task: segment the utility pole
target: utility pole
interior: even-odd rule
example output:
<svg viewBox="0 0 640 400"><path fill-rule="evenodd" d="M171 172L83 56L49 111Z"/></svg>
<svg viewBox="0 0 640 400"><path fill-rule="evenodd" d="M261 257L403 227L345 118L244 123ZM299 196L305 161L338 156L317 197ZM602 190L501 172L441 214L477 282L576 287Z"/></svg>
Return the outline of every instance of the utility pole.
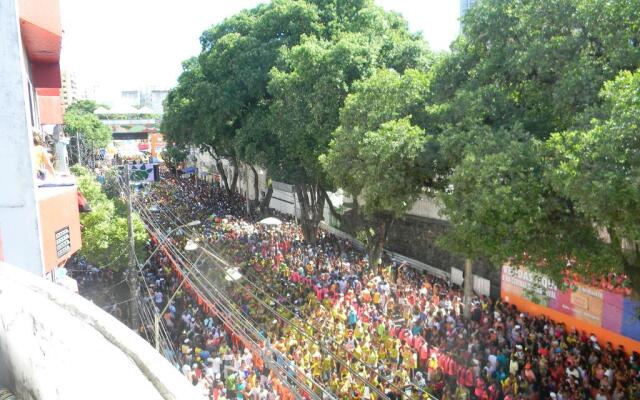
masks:
<svg viewBox="0 0 640 400"><path fill-rule="evenodd" d="M81 159L80 140L80 132L78 132L76 136L77 152L77 164L81 166Z"/></svg>
<svg viewBox="0 0 640 400"><path fill-rule="evenodd" d="M138 311L138 292L139 292L137 264L135 253L135 242L133 230L132 211L132 205L130 179L129 164L125 163L123 166L124 180L127 199L127 221L128 227L129 255L127 275L130 292L129 311L130 316L129 320L131 329L137 332L139 326Z"/></svg>

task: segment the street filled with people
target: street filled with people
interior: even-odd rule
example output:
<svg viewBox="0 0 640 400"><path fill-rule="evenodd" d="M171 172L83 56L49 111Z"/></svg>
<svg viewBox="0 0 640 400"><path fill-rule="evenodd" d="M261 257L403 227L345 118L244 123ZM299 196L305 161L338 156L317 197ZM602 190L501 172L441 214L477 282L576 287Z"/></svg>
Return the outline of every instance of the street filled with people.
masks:
<svg viewBox="0 0 640 400"><path fill-rule="evenodd" d="M315 244L305 242L300 227L288 217L280 216L281 224L265 225L252 216L247 216L244 198L206 182L170 176L138 196L140 207L157 207L161 211L147 214L165 233L195 219L203 222L197 227L182 230L169 241L177 245L191 239L239 269L241 279L224 279L225 274L205 256L199 269L222 289L245 317L255 326L266 344L296 366L300 378L320 398L328 398L322 387L339 399L412 398L515 400L519 399L580 399L615 400L640 398L640 355L616 348L593 335L539 316L529 315L500 300L481 296L474 298L469 318L464 316L461 288L447 281L385 258L380 266L371 266L364 253L350 242L320 230ZM291 383L282 381L219 313L206 308L193 290L180 286L184 276L176 271L176 257L169 251L158 251L144 267L146 301L158 312L167 308L161 319L171 341L164 353L203 394L203 398L224 399L261 399L294 398ZM163 242L156 240L149 244L149 253ZM313 393L302 392L303 397L310 398ZM168 299L180 288L170 304Z"/></svg>

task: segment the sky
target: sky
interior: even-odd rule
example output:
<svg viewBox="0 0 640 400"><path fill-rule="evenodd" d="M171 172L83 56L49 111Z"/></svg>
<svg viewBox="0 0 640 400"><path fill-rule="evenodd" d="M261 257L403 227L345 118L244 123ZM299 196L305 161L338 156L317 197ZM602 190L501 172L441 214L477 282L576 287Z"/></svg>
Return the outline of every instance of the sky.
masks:
<svg viewBox="0 0 640 400"><path fill-rule="evenodd" d="M146 87L173 88L180 73L182 61L200 52L199 36L206 29L245 8L250 8L265 1L253 0L61 0L61 15L63 31L63 47L61 57L62 69L75 73L80 89L94 87L97 100L115 102L121 90ZM398 11L406 18L412 31L421 31L433 50L446 50L459 31L458 17L459 11L459 0L376 0L377 4L388 10Z"/></svg>

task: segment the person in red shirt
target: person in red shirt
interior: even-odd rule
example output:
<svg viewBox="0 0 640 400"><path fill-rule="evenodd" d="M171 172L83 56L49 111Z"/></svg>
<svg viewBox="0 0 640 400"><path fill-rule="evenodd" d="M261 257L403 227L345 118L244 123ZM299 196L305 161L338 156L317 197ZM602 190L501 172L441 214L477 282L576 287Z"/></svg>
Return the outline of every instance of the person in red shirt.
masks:
<svg viewBox="0 0 640 400"><path fill-rule="evenodd" d="M464 376L464 384L467 388L472 389L474 386L474 376L473 369L470 365L468 368L467 366Z"/></svg>
<svg viewBox="0 0 640 400"><path fill-rule="evenodd" d="M419 350L419 360L420 366L421 368L426 370L428 365L429 353L429 347L428 342L424 341L421 346Z"/></svg>
<svg viewBox="0 0 640 400"><path fill-rule="evenodd" d="M550 374L556 383L558 383L562 382L564 375L564 369L561 363L562 362L556 362L554 366L550 371Z"/></svg>
<svg viewBox="0 0 640 400"><path fill-rule="evenodd" d="M451 376L455 376L458 369L459 368L457 363L455 359L453 358L451 358L450 362L449 360L447 375Z"/></svg>
<svg viewBox="0 0 640 400"><path fill-rule="evenodd" d="M460 386L465 386L465 374L466 370L462 365L458 368L457 373L457 384Z"/></svg>
<svg viewBox="0 0 640 400"><path fill-rule="evenodd" d="M486 391L485 386L486 386L484 381L481 377L477 377L475 381L475 387L473 392L476 398L479 399L483 399L488 398L488 395Z"/></svg>

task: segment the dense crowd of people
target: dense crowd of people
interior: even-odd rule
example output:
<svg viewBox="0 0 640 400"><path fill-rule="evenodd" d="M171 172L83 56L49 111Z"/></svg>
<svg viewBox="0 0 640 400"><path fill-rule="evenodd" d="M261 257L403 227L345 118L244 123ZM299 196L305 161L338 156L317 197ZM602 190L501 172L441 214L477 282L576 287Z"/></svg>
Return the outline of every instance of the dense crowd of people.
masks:
<svg viewBox="0 0 640 400"><path fill-rule="evenodd" d="M210 246L240 268L247 282L228 286L229 295L258 327L273 348L286 355L302 371L309 381L319 382L339 399L375 399L380 392L391 398L427 398L432 395L440 399L552 399L567 400L582 399L615 400L640 398L640 356L600 341L591 333L578 331L543 317L527 315L512 305L485 297L475 297L470 319L463 316L462 292L458 286L386 259L381 268L371 268L365 256L349 242L320 231L315 245L305 242L298 226L284 217L281 225L265 226L245 217L243 199L208 184L170 178L155 186L146 199L172 212L159 217L165 230L195 219L205 221L198 229L202 245ZM287 397L286 390L276 390L277 381L264 365L256 365L256 357L238 341L232 340L231 331L218 319L203 312L192 296L180 294L162 317L171 334L182 372L208 395L214 398L266 398ZM147 283L156 294L150 298L159 310L179 283L165 254L159 252L147 270ZM268 299L281 317L276 318L266 310L263 301Z"/></svg>
<svg viewBox="0 0 640 400"><path fill-rule="evenodd" d="M182 279L172 267L172 261L168 253L158 251L151 257L150 262L143 266L144 282L141 290L146 293L145 303L151 306L156 314L167 310L161 315L163 330L171 343L160 343L168 360L175 362L176 366L206 399L222 400L233 399L273 400L288 397L285 389L262 362L259 358L254 358L252 354L215 315L207 313L194 295L180 286ZM179 181L172 181L162 188L169 190L162 193L165 199L171 198L177 203L173 210L185 218L189 218L200 210L209 209L214 198L210 186L189 187L177 185ZM156 339L150 334L154 329L151 318L141 324L140 334L152 342ZM235 207L236 202L225 202L228 208L217 208L218 212L238 212L242 207ZM151 254L159 242L154 238L149 244L148 250ZM168 303L174 293L173 299Z"/></svg>

